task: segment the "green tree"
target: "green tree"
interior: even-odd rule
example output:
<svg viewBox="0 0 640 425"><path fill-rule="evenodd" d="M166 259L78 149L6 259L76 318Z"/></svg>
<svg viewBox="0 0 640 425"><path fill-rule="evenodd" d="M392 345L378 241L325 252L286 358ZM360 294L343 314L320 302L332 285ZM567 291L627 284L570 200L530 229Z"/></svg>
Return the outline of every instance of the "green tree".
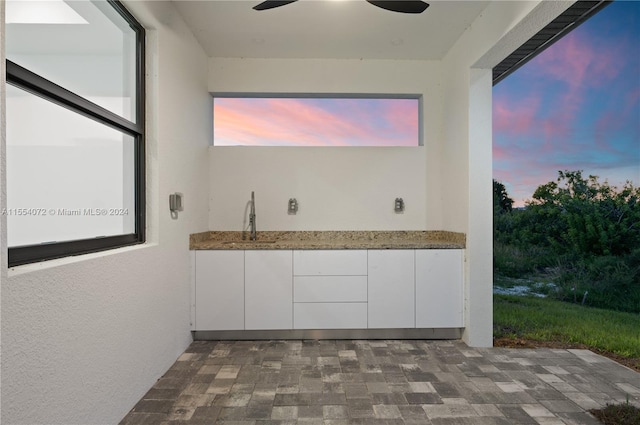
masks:
<svg viewBox="0 0 640 425"><path fill-rule="evenodd" d="M507 213L512 211L513 199L509 197L506 188L503 183L493 179L493 195L494 211L501 213Z"/></svg>
<svg viewBox="0 0 640 425"><path fill-rule="evenodd" d="M640 189L633 186L631 182L627 182L620 190L606 182L600 183L597 176L582 177L582 171L559 171L557 180L538 187L533 195L533 200L528 203L527 208L530 212L529 231L545 235L538 242L546 242L561 252L574 252L583 256L596 255L620 255L629 253L640 244Z"/></svg>
<svg viewBox="0 0 640 425"><path fill-rule="evenodd" d="M620 188L611 185L606 181L601 183L597 176L584 177L581 171L566 171L559 171L557 179L539 186L524 209L507 210L500 207L500 194L506 196L506 191L494 182L494 264L498 273L506 276L520 277L524 275L551 272L557 287L554 294L560 299L604 308L634 312L640 312L640 189L627 182Z"/></svg>

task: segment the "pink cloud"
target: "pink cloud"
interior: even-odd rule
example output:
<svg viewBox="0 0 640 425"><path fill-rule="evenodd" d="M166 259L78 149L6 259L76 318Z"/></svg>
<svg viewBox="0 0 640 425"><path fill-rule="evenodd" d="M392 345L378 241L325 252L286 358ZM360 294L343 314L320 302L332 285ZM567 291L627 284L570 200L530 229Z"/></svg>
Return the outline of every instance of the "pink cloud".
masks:
<svg viewBox="0 0 640 425"><path fill-rule="evenodd" d="M282 131L281 127L277 125L278 117L268 114L259 114L257 109L249 105L243 108L239 108L223 106L217 107L214 112L215 120L215 138L231 140L235 143L252 145L255 140L260 138L279 139L287 139L291 134Z"/></svg>
<svg viewBox="0 0 640 425"><path fill-rule="evenodd" d="M492 156L494 160L505 160L510 158L508 150L503 147L495 145L494 143L492 150Z"/></svg>
<svg viewBox="0 0 640 425"><path fill-rule="evenodd" d="M520 100L518 103L511 103L504 99L494 99L493 104L493 125L494 131L510 135L517 135L530 133L536 124L536 118L540 105L541 100L539 94L531 94L528 98Z"/></svg>
<svg viewBox="0 0 640 425"><path fill-rule="evenodd" d="M625 106L626 110L631 110L634 106L640 102L640 85L633 90L627 93L625 100Z"/></svg>
<svg viewBox="0 0 640 425"><path fill-rule="evenodd" d="M287 132L291 132L291 136L299 142L308 140L314 144L344 144L344 140L350 137L364 137L369 136L362 129L344 117L334 114L322 109L309 105L302 101L293 101L286 99L270 99L267 106L271 114L277 114L278 119L276 124Z"/></svg>
<svg viewBox="0 0 640 425"><path fill-rule="evenodd" d="M624 57L624 52L622 48L616 45L604 45L598 40L586 33L578 32L572 32L556 43L542 54L536 57L532 62L534 73L541 73L563 82L572 87L600 87L613 80L620 72L620 64Z"/></svg>
<svg viewBox="0 0 640 425"><path fill-rule="evenodd" d="M552 116L548 117L539 123L544 139L544 153L552 152L558 145L554 142L560 138L568 139L571 133L571 129L573 121L572 117L565 111L558 111Z"/></svg>
<svg viewBox="0 0 640 425"><path fill-rule="evenodd" d="M323 111L308 106L301 102L286 102L280 99L267 99L256 101L244 99L225 99L225 101L216 105L214 112L216 138L228 140L235 144L252 145L264 145L266 140L274 144L297 144L304 145L341 144L342 136L345 132L353 133L358 130L345 121Z"/></svg>
<svg viewBox="0 0 640 425"><path fill-rule="evenodd" d="M414 137L417 135L419 124L419 118L415 111L415 100L397 100L388 103L388 107L384 114L388 121L394 125L392 130L401 136L408 137Z"/></svg>
<svg viewBox="0 0 640 425"><path fill-rule="evenodd" d="M542 124L545 140L550 140L557 137L566 138L570 136L577 116L585 100L587 89L594 87L601 87L613 81L620 73L620 63L624 59L622 46L603 45L603 42L585 33L573 32L566 36L532 61L529 72L540 77L561 83L557 90L557 98L552 115Z"/></svg>

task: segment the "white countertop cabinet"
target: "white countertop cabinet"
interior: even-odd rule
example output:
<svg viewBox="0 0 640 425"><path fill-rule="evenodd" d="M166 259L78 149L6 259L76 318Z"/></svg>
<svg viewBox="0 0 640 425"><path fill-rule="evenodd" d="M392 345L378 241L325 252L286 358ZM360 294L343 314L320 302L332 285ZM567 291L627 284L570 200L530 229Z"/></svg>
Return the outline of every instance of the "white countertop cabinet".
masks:
<svg viewBox="0 0 640 425"><path fill-rule="evenodd" d="M245 303L244 307L245 317L245 329L249 330L282 329L293 329L293 320L292 293L293 289L292 274L292 250L251 250L245 252Z"/></svg>
<svg viewBox="0 0 640 425"><path fill-rule="evenodd" d="M200 250L194 251L193 331L260 330L370 329L463 328L463 249L381 249L359 250L263 250Z"/></svg>
<svg viewBox="0 0 640 425"><path fill-rule="evenodd" d="M216 330L245 330L244 314L245 300L244 273L244 251L195 251L195 329Z"/></svg>
<svg viewBox="0 0 640 425"><path fill-rule="evenodd" d="M416 250L416 327L443 328L456 328L463 327L463 250L446 250L434 249L432 250Z"/></svg>
<svg viewBox="0 0 640 425"><path fill-rule="evenodd" d="M414 250L368 250L368 328L415 328L415 287L414 264Z"/></svg>

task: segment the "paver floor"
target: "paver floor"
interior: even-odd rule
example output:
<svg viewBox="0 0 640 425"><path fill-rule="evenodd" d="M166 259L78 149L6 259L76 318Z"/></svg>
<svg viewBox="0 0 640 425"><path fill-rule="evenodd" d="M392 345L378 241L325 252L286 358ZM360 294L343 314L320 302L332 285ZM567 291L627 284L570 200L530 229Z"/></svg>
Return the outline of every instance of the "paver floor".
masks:
<svg viewBox="0 0 640 425"><path fill-rule="evenodd" d="M247 425L288 424L326 425L431 424L577 424L581 425L600 424L587 410L627 400L640 408L640 374L613 361L586 350L538 349L471 348L460 341L344 340L306 341L195 341L122 421L120 425L227 424Z"/></svg>

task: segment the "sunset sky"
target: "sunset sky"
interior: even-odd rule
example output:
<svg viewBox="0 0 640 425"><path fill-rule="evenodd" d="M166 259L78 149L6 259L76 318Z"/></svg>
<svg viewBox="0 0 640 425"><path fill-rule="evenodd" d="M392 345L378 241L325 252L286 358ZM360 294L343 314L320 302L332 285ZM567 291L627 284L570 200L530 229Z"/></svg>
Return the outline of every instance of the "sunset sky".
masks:
<svg viewBox="0 0 640 425"><path fill-rule="evenodd" d="M522 206L539 185L556 179L560 170L583 170L583 176L596 175L614 185L620 186L627 180L640 185L640 2L617 0L608 6L494 87L493 94L493 139L494 178L504 183L516 206Z"/></svg>
<svg viewBox="0 0 640 425"><path fill-rule="evenodd" d="M236 145L255 146L413 146L418 145L419 117L419 99L404 99L288 98L215 98L214 103L214 144L220 146Z"/></svg>

